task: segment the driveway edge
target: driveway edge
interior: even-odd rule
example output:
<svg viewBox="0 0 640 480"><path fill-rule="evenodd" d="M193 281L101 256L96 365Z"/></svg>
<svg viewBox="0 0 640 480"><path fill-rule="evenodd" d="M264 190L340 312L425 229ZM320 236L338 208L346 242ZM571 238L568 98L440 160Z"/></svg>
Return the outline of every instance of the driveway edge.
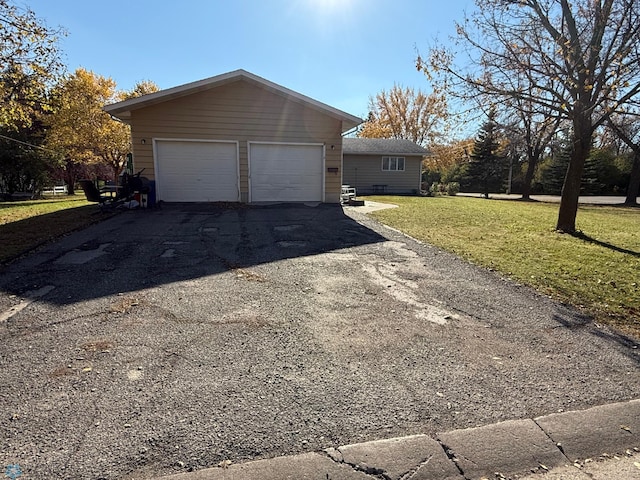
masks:
<svg viewBox="0 0 640 480"><path fill-rule="evenodd" d="M341 446L323 451L229 465L156 478L164 480L234 480L319 479L344 480L372 478L390 480L466 480L488 478L510 478L538 472L543 473L554 468L577 463L581 460L601 456L606 458L615 453L632 455L640 451L640 399L598 406L584 410L556 413L530 419L506 421L484 426L439 433L433 438L426 435L416 435Z"/></svg>

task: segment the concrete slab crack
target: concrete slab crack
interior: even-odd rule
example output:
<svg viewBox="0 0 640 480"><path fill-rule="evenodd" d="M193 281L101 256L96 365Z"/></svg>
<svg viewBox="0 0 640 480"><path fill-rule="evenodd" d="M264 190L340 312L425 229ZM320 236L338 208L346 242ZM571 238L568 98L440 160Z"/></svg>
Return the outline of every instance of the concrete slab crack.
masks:
<svg viewBox="0 0 640 480"><path fill-rule="evenodd" d="M399 480L410 480L416 476L422 467L426 466L430 461L433 457L435 455L430 455L415 468L403 475Z"/></svg>
<svg viewBox="0 0 640 480"><path fill-rule="evenodd" d="M542 431L550 440L567 460L569 463L573 463L573 460L569 458L565 452L563 447L561 443L560 442L556 442L549 434L536 420L537 419L533 419L533 421Z"/></svg>
<svg viewBox="0 0 640 480"><path fill-rule="evenodd" d="M386 474L384 470L364 464L360 464L348 462L345 461L343 456L339 449L331 448L321 451L330 459L337 463L346 465L350 467L355 471L363 473L379 480L394 480Z"/></svg>
<svg viewBox="0 0 640 480"><path fill-rule="evenodd" d="M438 438L435 439L440 445L448 459L452 462L462 477L466 480L471 480L469 477L468 478L460 465L458 459L456 456L454 451Z"/></svg>

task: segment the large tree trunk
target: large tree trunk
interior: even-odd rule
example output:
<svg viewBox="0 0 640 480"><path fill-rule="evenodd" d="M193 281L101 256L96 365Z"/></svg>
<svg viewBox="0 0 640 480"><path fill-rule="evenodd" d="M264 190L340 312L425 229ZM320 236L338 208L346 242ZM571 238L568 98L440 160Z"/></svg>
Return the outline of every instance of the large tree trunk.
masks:
<svg viewBox="0 0 640 480"><path fill-rule="evenodd" d="M531 186L535 172L536 168L536 161L531 158L529 158L527 169L526 171L522 188L522 200L530 200L531 190Z"/></svg>
<svg viewBox="0 0 640 480"><path fill-rule="evenodd" d="M67 173L65 176L65 181L67 185L67 195L71 196L75 195L75 186L76 176L72 173Z"/></svg>
<svg viewBox="0 0 640 480"><path fill-rule="evenodd" d="M70 196L75 194L75 183L77 179L77 168L75 164L71 158L67 158L65 161L64 179L67 185L67 194Z"/></svg>
<svg viewBox="0 0 640 480"><path fill-rule="evenodd" d="M572 234L576 232L576 220L581 184L585 161L589 154L591 145L591 130L589 122L582 122L574 120L573 147L569 164L562 189L560 206L556 228L559 232Z"/></svg>
<svg viewBox="0 0 640 480"><path fill-rule="evenodd" d="M122 169L118 166L113 166L114 180L114 185L117 186L118 186L119 174L121 170Z"/></svg>
<svg viewBox="0 0 640 480"><path fill-rule="evenodd" d="M627 190L627 193L625 201L625 205L637 205L637 197L640 196L640 150L634 150L634 159L631 172Z"/></svg>

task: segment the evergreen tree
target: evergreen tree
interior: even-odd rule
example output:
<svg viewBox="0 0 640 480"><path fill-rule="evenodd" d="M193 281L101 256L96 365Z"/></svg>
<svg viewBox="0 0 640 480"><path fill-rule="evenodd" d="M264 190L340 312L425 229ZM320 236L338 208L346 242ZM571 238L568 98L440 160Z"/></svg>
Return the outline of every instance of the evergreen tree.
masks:
<svg viewBox="0 0 640 480"><path fill-rule="evenodd" d="M472 189L479 189L483 194L485 198L488 198L490 192L495 192L501 190L505 181L506 172L508 167L506 159L500 152L499 137L499 131L498 126L495 121L495 111L490 111L488 120L483 124L475 141L468 166L465 182Z"/></svg>
<svg viewBox="0 0 640 480"><path fill-rule="evenodd" d="M543 171L541 181L544 193L551 195L560 195L561 193L571 156L571 145L567 142L563 142L554 152L550 163L547 168Z"/></svg>
<svg viewBox="0 0 640 480"><path fill-rule="evenodd" d="M585 162L585 167L582 179L582 186L581 193L588 195L596 195L609 194L615 192L616 185L620 184L622 175L615 164L616 156L615 152L609 149L593 149Z"/></svg>

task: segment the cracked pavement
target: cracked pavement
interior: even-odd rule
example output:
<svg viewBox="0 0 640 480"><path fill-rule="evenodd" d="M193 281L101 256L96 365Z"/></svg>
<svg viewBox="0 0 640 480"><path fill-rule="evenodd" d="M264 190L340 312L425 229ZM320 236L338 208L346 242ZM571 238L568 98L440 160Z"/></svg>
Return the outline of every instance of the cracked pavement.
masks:
<svg viewBox="0 0 640 480"><path fill-rule="evenodd" d="M221 208L207 205L168 205L158 210L127 212L57 241L4 268L0 275L0 380L3 386L0 396L0 466L19 464L26 478L143 479L204 469L228 461L236 463L325 450L338 446L411 435L425 435L640 398L638 343L596 324L565 306L432 247L414 241L363 216L331 205Z"/></svg>

